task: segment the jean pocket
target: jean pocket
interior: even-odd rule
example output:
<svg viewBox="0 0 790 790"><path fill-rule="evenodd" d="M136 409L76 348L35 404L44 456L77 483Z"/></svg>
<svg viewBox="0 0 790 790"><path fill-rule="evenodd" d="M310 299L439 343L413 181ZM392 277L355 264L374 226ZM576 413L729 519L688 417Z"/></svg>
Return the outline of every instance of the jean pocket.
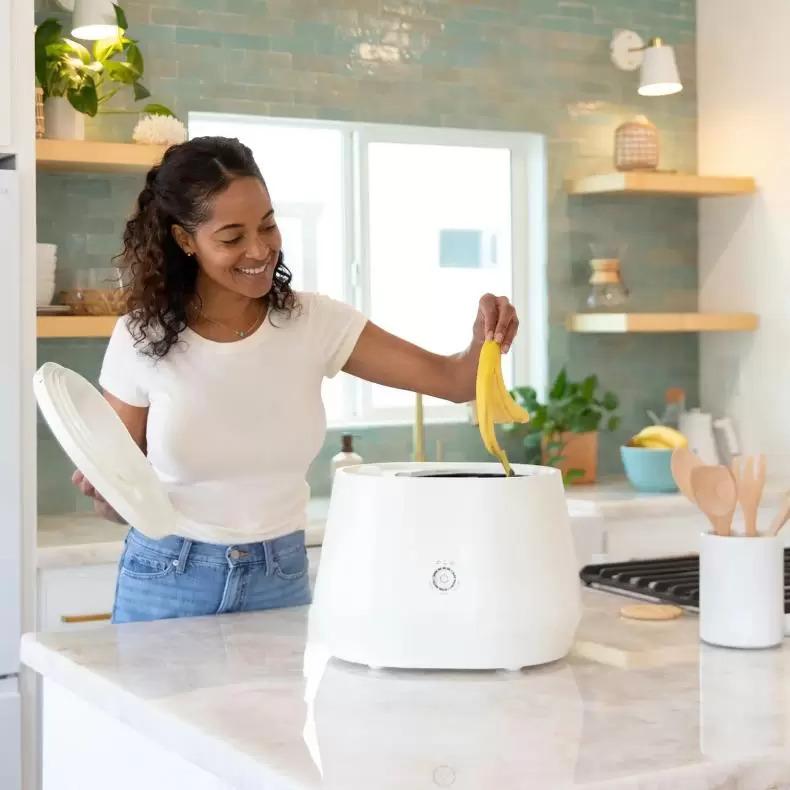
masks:
<svg viewBox="0 0 790 790"><path fill-rule="evenodd" d="M174 571L173 560L155 552L134 545L129 543L121 561L120 573L131 578L142 579L152 579L165 577Z"/></svg>
<svg viewBox="0 0 790 790"><path fill-rule="evenodd" d="M308 562L306 548L302 546L284 552L279 554L275 554L274 561L275 574L283 579L290 580L301 578L308 572Z"/></svg>

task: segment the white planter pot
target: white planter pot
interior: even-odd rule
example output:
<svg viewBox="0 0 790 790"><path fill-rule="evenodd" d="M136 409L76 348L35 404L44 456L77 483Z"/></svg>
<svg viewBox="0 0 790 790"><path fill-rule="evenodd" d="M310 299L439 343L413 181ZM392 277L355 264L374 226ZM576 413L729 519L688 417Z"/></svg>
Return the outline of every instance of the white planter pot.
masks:
<svg viewBox="0 0 790 790"><path fill-rule="evenodd" d="M52 139L83 140L85 136L85 116L74 109L65 97L50 97L44 102L45 136Z"/></svg>

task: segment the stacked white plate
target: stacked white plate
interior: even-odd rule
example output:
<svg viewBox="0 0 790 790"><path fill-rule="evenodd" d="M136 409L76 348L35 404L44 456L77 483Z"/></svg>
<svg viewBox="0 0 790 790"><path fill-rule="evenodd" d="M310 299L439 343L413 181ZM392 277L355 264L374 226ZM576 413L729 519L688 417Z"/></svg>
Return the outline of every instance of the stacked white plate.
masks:
<svg viewBox="0 0 790 790"><path fill-rule="evenodd" d="M37 271L36 294L37 305L42 306L50 305L53 299L55 291L55 274L57 259L57 244L38 243L36 265Z"/></svg>

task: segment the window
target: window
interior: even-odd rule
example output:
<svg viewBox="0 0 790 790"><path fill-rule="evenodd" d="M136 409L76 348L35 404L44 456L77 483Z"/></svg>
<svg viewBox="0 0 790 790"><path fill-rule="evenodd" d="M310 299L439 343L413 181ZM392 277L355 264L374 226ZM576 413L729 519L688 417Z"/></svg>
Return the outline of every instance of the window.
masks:
<svg viewBox="0 0 790 790"><path fill-rule="evenodd" d="M468 344L478 299L487 291L510 296L522 318L521 336L505 365L506 381L544 386L546 362L545 259L545 169L542 137L538 135L194 113L189 115L189 136L218 135L237 137L252 149L268 185L283 237L283 251L297 289L318 291L355 305L382 328L438 353L456 353ZM410 421L413 409L413 395L340 375L323 386L329 425ZM466 420L465 407L426 397L425 419Z"/></svg>

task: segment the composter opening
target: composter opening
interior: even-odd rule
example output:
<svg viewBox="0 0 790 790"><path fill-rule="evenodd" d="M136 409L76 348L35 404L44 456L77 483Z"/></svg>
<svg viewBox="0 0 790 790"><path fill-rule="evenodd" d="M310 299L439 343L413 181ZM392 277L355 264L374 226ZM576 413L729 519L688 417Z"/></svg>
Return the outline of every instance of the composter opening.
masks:
<svg viewBox="0 0 790 790"><path fill-rule="evenodd" d="M404 476L426 478L503 478L507 476L502 472L483 472L465 471L433 470L426 470L422 471L404 472L397 473L397 476ZM524 476L513 473L512 477L519 477Z"/></svg>

